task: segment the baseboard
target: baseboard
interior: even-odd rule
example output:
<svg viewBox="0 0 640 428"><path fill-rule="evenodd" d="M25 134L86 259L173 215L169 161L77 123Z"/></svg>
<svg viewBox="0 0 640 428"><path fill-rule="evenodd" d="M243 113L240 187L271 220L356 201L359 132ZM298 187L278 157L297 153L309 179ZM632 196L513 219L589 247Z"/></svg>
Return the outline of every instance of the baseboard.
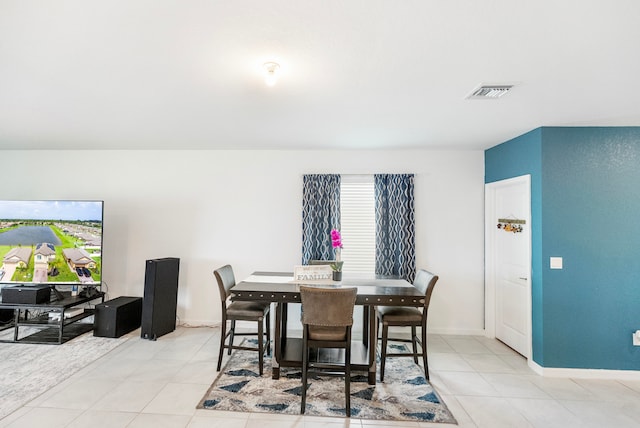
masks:
<svg viewBox="0 0 640 428"><path fill-rule="evenodd" d="M178 323L179 326L190 327L221 327L221 321L202 320L180 319Z"/></svg>
<svg viewBox="0 0 640 428"><path fill-rule="evenodd" d="M481 336L485 337L485 333L484 329L434 329L428 328L428 334L445 335L458 335ZM221 327L221 321L202 320L180 319L178 325L189 327L196 327L200 326L205 327ZM301 336L302 329L290 328L287 330L294 336L299 333ZM240 326L244 322L239 322ZM250 322L250 324L255 324L254 322ZM250 325L248 321L246 325Z"/></svg>
<svg viewBox="0 0 640 428"><path fill-rule="evenodd" d="M565 378L588 379L626 380L640 380L640 371L636 370L616 370L594 369L559 368L548 368L540 366L534 360L529 360L528 364L531 369L539 375L544 377Z"/></svg>
<svg viewBox="0 0 640 428"><path fill-rule="evenodd" d="M480 336L485 336L485 329L452 329L428 328L428 334L447 335L459 335Z"/></svg>

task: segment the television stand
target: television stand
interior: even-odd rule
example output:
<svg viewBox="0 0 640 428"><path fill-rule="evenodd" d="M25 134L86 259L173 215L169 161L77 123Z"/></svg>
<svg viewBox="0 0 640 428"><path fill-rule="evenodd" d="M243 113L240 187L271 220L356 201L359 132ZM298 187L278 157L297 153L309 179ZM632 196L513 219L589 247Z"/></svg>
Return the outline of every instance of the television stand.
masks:
<svg viewBox="0 0 640 428"><path fill-rule="evenodd" d="M105 292L96 292L83 296L71 296L71 292L58 292L63 296L51 302L38 304L6 303L0 302L0 309L10 309L14 311L14 316L11 326L14 330L12 339L0 339L0 342L14 343L62 344L80 335L93 330L93 323L83 323L77 322L94 314L94 310L85 308L82 312L65 319L65 312L72 308L99 298L103 303ZM29 327L39 330L20 337L20 327ZM29 311L41 314L29 319ZM49 313L58 313L59 319L52 319Z"/></svg>
<svg viewBox="0 0 640 428"><path fill-rule="evenodd" d="M53 284L51 287L51 291L53 292L56 297L57 302L58 301L62 301L64 299L64 295L58 290L56 288Z"/></svg>

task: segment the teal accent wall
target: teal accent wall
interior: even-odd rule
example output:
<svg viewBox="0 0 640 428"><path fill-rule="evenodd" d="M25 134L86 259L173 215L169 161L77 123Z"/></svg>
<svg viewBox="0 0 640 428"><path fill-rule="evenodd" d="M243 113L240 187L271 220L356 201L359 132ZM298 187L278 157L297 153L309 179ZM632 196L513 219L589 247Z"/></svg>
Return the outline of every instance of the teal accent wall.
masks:
<svg viewBox="0 0 640 428"><path fill-rule="evenodd" d="M640 370L640 347L632 346L631 333L640 328L640 193L640 127L589 127L567 128L544 127L485 151L485 183L528 173L532 174L532 250L533 360L543 367L624 370ZM550 270L548 259L553 256L563 257L563 270ZM527 163L517 159L522 146L530 146L526 152L534 158ZM529 172L515 171L502 165L514 163Z"/></svg>
<svg viewBox="0 0 640 428"><path fill-rule="evenodd" d="M489 183L529 174L531 178L531 217L532 261L531 283L532 293L532 359L543 367L543 310L542 265L541 261L542 247L542 192L541 188L542 176L541 162L542 136L542 127L485 151L485 183Z"/></svg>

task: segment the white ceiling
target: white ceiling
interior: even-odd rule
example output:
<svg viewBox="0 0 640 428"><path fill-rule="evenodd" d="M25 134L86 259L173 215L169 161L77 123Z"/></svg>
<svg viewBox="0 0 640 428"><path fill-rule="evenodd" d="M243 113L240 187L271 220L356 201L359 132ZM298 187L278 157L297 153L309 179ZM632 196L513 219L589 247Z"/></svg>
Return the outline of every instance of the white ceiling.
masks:
<svg viewBox="0 0 640 428"><path fill-rule="evenodd" d="M263 149L386 149L391 148L484 149L541 126L640 125L640 1L634 0L211 0L0 0L0 149L199 149L204 148ZM466 96L481 83L516 83L515 88L499 100L465 100ZM275 61L281 64L281 78L273 89L263 85L261 63Z"/></svg>

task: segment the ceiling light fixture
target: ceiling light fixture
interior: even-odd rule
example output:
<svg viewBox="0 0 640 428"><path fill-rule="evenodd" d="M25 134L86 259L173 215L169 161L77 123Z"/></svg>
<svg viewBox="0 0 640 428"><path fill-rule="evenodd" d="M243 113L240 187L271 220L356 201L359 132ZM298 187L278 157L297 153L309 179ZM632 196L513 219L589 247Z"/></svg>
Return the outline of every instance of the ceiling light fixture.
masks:
<svg viewBox="0 0 640 428"><path fill-rule="evenodd" d="M272 62L265 62L263 66L265 73L265 82L267 86L271 87L276 84L278 78L278 74L280 66L278 63Z"/></svg>

